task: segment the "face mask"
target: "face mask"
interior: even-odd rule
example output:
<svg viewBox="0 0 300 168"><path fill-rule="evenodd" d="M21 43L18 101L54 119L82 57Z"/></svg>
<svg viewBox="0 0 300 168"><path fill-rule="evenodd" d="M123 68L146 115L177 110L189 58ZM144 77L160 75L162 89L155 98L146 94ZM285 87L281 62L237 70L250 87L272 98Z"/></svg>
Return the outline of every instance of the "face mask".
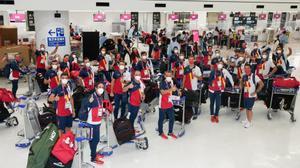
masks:
<svg viewBox="0 0 300 168"><path fill-rule="evenodd" d="M142 56L142 59L145 59L143 60L147 59L147 56Z"/></svg>
<svg viewBox="0 0 300 168"><path fill-rule="evenodd" d="M280 54L283 52L281 50L277 50L277 53Z"/></svg>
<svg viewBox="0 0 300 168"><path fill-rule="evenodd" d="M184 56L182 56L178 57L182 60L184 60Z"/></svg>
<svg viewBox="0 0 300 168"><path fill-rule="evenodd" d="M119 66L120 70L124 70L125 68L125 66L123 65L121 65Z"/></svg>
<svg viewBox="0 0 300 168"><path fill-rule="evenodd" d="M140 81L141 77L142 76L135 76L135 80Z"/></svg>
<svg viewBox="0 0 300 168"><path fill-rule="evenodd" d="M101 54L104 55L105 55L106 52L105 51L101 51Z"/></svg>
<svg viewBox="0 0 300 168"><path fill-rule="evenodd" d="M97 94L100 95L102 95L104 91L104 89L102 88L98 88L97 90Z"/></svg>
<svg viewBox="0 0 300 168"><path fill-rule="evenodd" d="M74 59L73 62L76 63L77 63L77 59Z"/></svg>
<svg viewBox="0 0 300 168"><path fill-rule="evenodd" d="M221 55L218 53L215 54L217 58L218 57Z"/></svg>
<svg viewBox="0 0 300 168"><path fill-rule="evenodd" d="M263 54L265 55L262 55L262 58L265 59L267 58L267 55Z"/></svg>
<svg viewBox="0 0 300 168"><path fill-rule="evenodd" d="M254 49L258 49L258 47L256 46L254 46Z"/></svg>
<svg viewBox="0 0 300 168"><path fill-rule="evenodd" d="M166 77L166 81L169 82L173 81L172 80L172 77Z"/></svg>
<svg viewBox="0 0 300 168"><path fill-rule="evenodd" d="M177 54L178 52L178 50L174 50L174 53Z"/></svg>
<svg viewBox="0 0 300 168"><path fill-rule="evenodd" d="M40 48L41 51L45 51L45 48L41 47L43 48Z"/></svg>
<svg viewBox="0 0 300 168"><path fill-rule="evenodd" d="M76 56L76 55L72 55L72 56L75 60Z"/></svg>
<svg viewBox="0 0 300 168"><path fill-rule="evenodd" d="M218 70L221 70L223 68L223 64L218 64L217 66Z"/></svg>
<svg viewBox="0 0 300 168"><path fill-rule="evenodd" d="M62 79L61 81L63 85L66 85L68 83L68 79Z"/></svg>
<svg viewBox="0 0 300 168"><path fill-rule="evenodd" d="M57 65L52 65L52 69L56 70L57 69Z"/></svg>
<svg viewBox="0 0 300 168"><path fill-rule="evenodd" d="M88 63L90 62L86 63L86 67L90 67L90 63Z"/></svg>

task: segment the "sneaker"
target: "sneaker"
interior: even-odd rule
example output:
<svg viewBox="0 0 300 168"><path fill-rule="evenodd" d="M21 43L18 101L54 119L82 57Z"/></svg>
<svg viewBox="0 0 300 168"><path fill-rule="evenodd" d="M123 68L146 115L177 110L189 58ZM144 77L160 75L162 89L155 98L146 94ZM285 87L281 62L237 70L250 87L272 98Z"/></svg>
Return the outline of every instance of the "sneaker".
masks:
<svg viewBox="0 0 300 168"><path fill-rule="evenodd" d="M103 156L101 155L97 155L94 161L93 159L92 162L98 164L98 165L101 164L101 165L104 164L104 161L102 160Z"/></svg>
<svg viewBox="0 0 300 168"><path fill-rule="evenodd" d="M217 123L219 123L219 117L218 116L214 116L216 124Z"/></svg>
<svg viewBox="0 0 300 168"><path fill-rule="evenodd" d="M167 140L168 138L163 132L160 136L164 139Z"/></svg>
<svg viewBox="0 0 300 168"><path fill-rule="evenodd" d="M243 124L244 125L249 121L246 119L240 122Z"/></svg>
<svg viewBox="0 0 300 168"><path fill-rule="evenodd" d="M170 133L167 135L173 138L173 139L177 139L177 137L174 133Z"/></svg>
<svg viewBox="0 0 300 168"><path fill-rule="evenodd" d="M252 126L252 123L250 122L248 122L244 124L244 128L248 128Z"/></svg>
<svg viewBox="0 0 300 168"><path fill-rule="evenodd" d="M215 121L215 117L213 116L211 116L211 122L214 123Z"/></svg>
<svg viewBox="0 0 300 168"><path fill-rule="evenodd" d="M198 118L197 114L196 116L195 114L192 119L195 120Z"/></svg>

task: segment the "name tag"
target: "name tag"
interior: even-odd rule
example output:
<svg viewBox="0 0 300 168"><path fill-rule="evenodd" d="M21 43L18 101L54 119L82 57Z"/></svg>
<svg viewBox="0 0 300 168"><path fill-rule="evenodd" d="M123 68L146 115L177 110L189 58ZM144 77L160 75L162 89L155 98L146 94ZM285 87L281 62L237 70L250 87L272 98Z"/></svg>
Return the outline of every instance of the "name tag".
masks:
<svg viewBox="0 0 300 168"><path fill-rule="evenodd" d="M183 75L184 74L184 70L180 70L179 73L179 75Z"/></svg>
<svg viewBox="0 0 300 168"><path fill-rule="evenodd" d="M89 85L92 85L92 81L93 82L91 78L89 81Z"/></svg>
<svg viewBox="0 0 300 168"><path fill-rule="evenodd" d="M218 81L217 83L218 87L221 87L222 85L221 81Z"/></svg>
<svg viewBox="0 0 300 168"><path fill-rule="evenodd" d="M72 106L69 100L67 103L66 101L65 108L66 109L71 109Z"/></svg>
<svg viewBox="0 0 300 168"><path fill-rule="evenodd" d="M105 109L103 108L99 108L98 111L98 116L101 117L105 111Z"/></svg>

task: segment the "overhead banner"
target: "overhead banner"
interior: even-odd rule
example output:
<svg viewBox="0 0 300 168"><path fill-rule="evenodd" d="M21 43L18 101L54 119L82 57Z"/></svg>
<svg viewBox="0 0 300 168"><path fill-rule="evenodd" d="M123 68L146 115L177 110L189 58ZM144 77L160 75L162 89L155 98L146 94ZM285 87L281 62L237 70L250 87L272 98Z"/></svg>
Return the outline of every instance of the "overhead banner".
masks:
<svg viewBox="0 0 300 168"><path fill-rule="evenodd" d="M160 12L153 12L153 30L155 30L159 28L160 28L160 24L161 18Z"/></svg>
<svg viewBox="0 0 300 168"><path fill-rule="evenodd" d="M27 11L27 31L35 31L35 25L34 16L34 12L32 11Z"/></svg>

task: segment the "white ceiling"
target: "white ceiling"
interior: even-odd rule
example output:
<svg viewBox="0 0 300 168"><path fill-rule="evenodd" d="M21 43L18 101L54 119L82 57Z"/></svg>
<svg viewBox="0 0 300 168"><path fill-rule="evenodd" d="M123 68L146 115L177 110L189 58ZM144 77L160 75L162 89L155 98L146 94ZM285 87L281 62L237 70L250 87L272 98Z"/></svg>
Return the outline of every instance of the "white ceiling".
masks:
<svg viewBox="0 0 300 168"><path fill-rule="evenodd" d="M150 12L159 11L287 11L285 12L294 11L300 11L300 0L177 0L173 1L169 0L154 1L150 0L15 0L15 5L0 5L0 10L90 10L113 11L152 11ZM96 7L96 2L109 2L111 7ZM159 2L166 3L166 8L155 8L154 4ZM202 6L209 3L215 6L211 9L207 9ZM265 9L256 9L256 4L265 5ZM298 5L298 9L290 9L290 5Z"/></svg>

